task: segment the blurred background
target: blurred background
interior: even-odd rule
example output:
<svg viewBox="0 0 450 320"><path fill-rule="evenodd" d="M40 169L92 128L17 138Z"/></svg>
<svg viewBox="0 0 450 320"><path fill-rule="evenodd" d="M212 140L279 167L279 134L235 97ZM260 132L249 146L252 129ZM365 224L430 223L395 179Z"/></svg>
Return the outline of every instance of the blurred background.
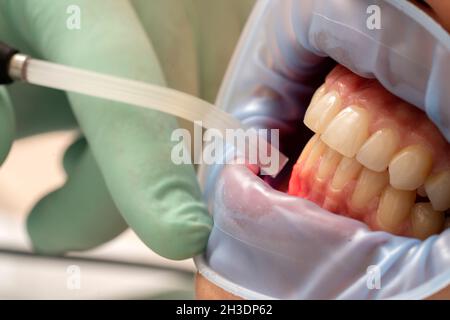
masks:
<svg viewBox="0 0 450 320"><path fill-rule="evenodd" d="M68 147L77 135L77 131L63 131L34 136L16 141L6 161L0 168L0 299L189 299L194 297L193 277L195 269L192 260L172 261L159 257L144 245L130 229L116 239L97 248L84 253L75 253L62 257L43 256L32 253L25 229L26 216L37 201L44 195L62 185L66 179L62 164L63 151Z"/></svg>

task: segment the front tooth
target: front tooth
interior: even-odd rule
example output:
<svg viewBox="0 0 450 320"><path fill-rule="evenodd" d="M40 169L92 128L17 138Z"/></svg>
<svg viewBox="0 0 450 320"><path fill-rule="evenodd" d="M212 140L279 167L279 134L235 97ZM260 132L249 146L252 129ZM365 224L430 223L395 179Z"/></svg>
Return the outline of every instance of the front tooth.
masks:
<svg viewBox="0 0 450 320"><path fill-rule="evenodd" d="M335 90L324 95L316 100L314 98L306 112L304 120L305 125L313 131L317 133L322 133L330 122L337 114L341 107L341 100L338 93Z"/></svg>
<svg viewBox="0 0 450 320"><path fill-rule="evenodd" d="M412 209L411 218L412 236L423 240L434 234L441 232L444 226L445 221L444 212L435 211L430 203L416 203Z"/></svg>
<svg viewBox="0 0 450 320"><path fill-rule="evenodd" d="M353 158L343 157L339 164L337 168L331 184L331 187L336 190L341 190L346 184L357 176L360 171L362 167L360 163Z"/></svg>
<svg viewBox="0 0 450 320"><path fill-rule="evenodd" d="M374 171L381 172L386 170L392 157L398 148L399 138L397 132L389 128L384 128L374 133L367 141L366 141L357 154L357 160L366 167Z"/></svg>
<svg viewBox="0 0 450 320"><path fill-rule="evenodd" d="M339 163L339 162L342 158L342 156L337 152L330 148L327 148L327 149L322 158L320 162L319 171L318 169L317 177L319 180L323 180L327 178L333 172L334 172Z"/></svg>
<svg viewBox="0 0 450 320"><path fill-rule="evenodd" d="M325 130L321 138L327 145L347 157L354 157L359 149L367 139L369 134L369 114L365 109L355 106L350 106L341 111L331 122Z"/></svg>
<svg viewBox="0 0 450 320"><path fill-rule="evenodd" d="M303 149L301 154L298 160L297 159L297 163L300 163L306 160L313 147L316 143L316 142L319 138L319 134L315 134L307 143Z"/></svg>
<svg viewBox="0 0 450 320"><path fill-rule="evenodd" d="M393 233L397 231L401 223L407 218L410 213L415 201L415 191L405 191L396 189L389 185L382 193L377 211L377 219L378 223L382 229Z"/></svg>
<svg viewBox="0 0 450 320"><path fill-rule="evenodd" d="M430 200L432 205L435 210L442 211L447 210L450 206L450 169L442 172L434 174L427 178L425 184L425 188L427 195Z"/></svg>
<svg viewBox="0 0 450 320"><path fill-rule="evenodd" d="M326 85L324 84L322 84L315 92L313 95L312 100L311 98L310 105L311 105L315 104L326 92Z"/></svg>
<svg viewBox="0 0 450 320"><path fill-rule="evenodd" d="M356 209L361 209L368 205L369 201L373 199L375 196L379 195L384 188L388 183L388 176L386 172L380 173L364 168L358 178L351 200L351 205Z"/></svg>
<svg viewBox="0 0 450 320"><path fill-rule="evenodd" d="M310 152L305 161L304 165L303 170L306 171L312 168L325 151L327 148L325 144L319 139L317 139L312 147Z"/></svg>
<svg viewBox="0 0 450 320"><path fill-rule="evenodd" d="M426 148L420 145L412 145L403 149L396 154L389 164L390 184L397 189L406 190L414 190L420 187L425 181L432 168L432 157L430 151Z"/></svg>

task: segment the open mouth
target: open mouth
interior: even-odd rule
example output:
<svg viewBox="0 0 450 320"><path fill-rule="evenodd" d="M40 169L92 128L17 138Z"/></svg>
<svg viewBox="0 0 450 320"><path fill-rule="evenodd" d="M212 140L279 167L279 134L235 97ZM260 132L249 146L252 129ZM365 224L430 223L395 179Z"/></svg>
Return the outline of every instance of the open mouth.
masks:
<svg viewBox="0 0 450 320"><path fill-rule="evenodd" d="M311 16L307 15L313 1L298 2L304 5L302 25L288 5L281 15L267 13L268 29L262 31L256 43L262 45L256 64L243 53L241 61L249 62L249 68L242 67L242 73L249 74L250 82L246 77L230 88L231 95L256 86L255 90L234 99L226 99L226 108L251 127L279 129L279 149L291 160L275 179L261 174L262 181L253 178L259 172L254 168L225 168L212 199L214 215L214 240L210 242L206 256L209 265L233 284L223 283L228 292L240 293L233 285L279 298L321 299L424 298L439 291L438 297L448 297L448 257L445 253L449 232L429 239L450 226L450 145L438 129L418 107L443 109L447 96L435 103L442 87L434 88L425 72L422 86L409 84L421 75L422 59L416 58L418 69L409 64L396 64L395 48L434 50L424 44L416 31L409 39L420 43L421 47L404 45L409 41L402 31L383 27L387 32L380 33L362 32L368 38L358 38L352 27L360 25L350 19L351 13L337 4L336 9L318 10ZM449 32L447 1L417 0L413 4L440 22ZM375 75L394 92L415 104L411 105L386 90L378 80L362 78L344 67L339 62L362 74ZM303 118L304 102L309 100L309 88L318 88ZM406 87L421 90L418 100L406 97L416 90L399 90ZM343 23L342 38L332 31ZM396 22L398 7L388 16ZM421 96L426 92L432 96L433 104ZM317 57L309 52L310 47L322 53ZM364 53L378 52L368 58L366 66ZM438 70L445 74L444 64L439 63ZM405 31L407 24L393 23ZM447 125L448 110L444 110L444 118ZM332 15L341 10L347 15ZM410 238L391 237L390 233ZM276 22L284 18L281 28ZM378 276L378 285L371 282ZM426 100L422 106L417 104L421 100ZM358 45L369 50L358 50ZM331 70L325 80L324 73ZM371 38L372 33L380 37Z"/></svg>
<svg viewBox="0 0 450 320"><path fill-rule="evenodd" d="M344 215L364 222L373 230L383 230L399 235L424 239L443 230L450 225L449 211L450 205L450 145L437 128L427 117L425 113L388 92L377 80L362 78L341 66L336 66L328 76L325 82L314 94L305 116L304 124L315 133L306 145L293 169L289 184L289 194L305 198L334 213Z"/></svg>

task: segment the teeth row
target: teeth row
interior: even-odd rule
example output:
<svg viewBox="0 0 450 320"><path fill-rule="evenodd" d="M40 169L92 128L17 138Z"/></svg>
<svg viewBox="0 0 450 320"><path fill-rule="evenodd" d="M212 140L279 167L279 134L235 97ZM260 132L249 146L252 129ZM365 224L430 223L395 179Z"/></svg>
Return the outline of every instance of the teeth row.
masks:
<svg viewBox="0 0 450 320"><path fill-rule="evenodd" d="M315 175L318 180L331 179L331 189L335 191L341 191L352 179L357 181L349 201L353 210L353 216L357 215L365 210L374 198L379 198L376 216L377 223L382 230L394 233L401 233L399 229L409 218L411 229L411 235L420 239L424 239L431 235L439 232L444 228L445 218L442 210L438 210L430 203L416 203L416 190L400 190L389 184L389 175L387 171L377 172L362 166L356 159L343 156L323 143L317 133L308 143L299 161L304 161L303 169L310 170L319 162L318 168ZM448 175L437 175L428 180L434 188L439 188L443 181L450 178L450 171ZM439 201L448 201L444 197Z"/></svg>
<svg viewBox="0 0 450 320"><path fill-rule="evenodd" d="M308 157L307 166L311 167L325 151L326 146L330 147L333 151L327 151L326 158L331 159L331 163L319 166L319 179L325 179L330 172L336 169L331 186L336 189L342 189L347 182L355 178L360 169L355 162L359 163L370 171L364 170L361 176L361 184L365 186L364 178L370 174L380 178L375 180L381 184L381 176L385 179L385 175L380 173L388 172L389 182L393 188L405 191L413 191L417 189L422 196L427 196L430 200L434 210L443 211L450 208L450 170L430 175L433 165L432 154L428 148L419 144L407 146L400 150L400 136L393 126L382 128L371 135L369 131L370 115L366 109L353 105L344 108L342 100L338 92L334 91L327 92L323 85L315 94L305 115L304 124L316 133L315 144L320 146L313 157ZM365 196L357 194L352 200L357 205L364 200ZM378 185L372 188L377 189ZM319 144L320 140L324 143Z"/></svg>
<svg viewBox="0 0 450 320"><path fill-rule="evenodd" d="M411 231L410 232L411 236L423 240L434 234L437 234L445 228L445 215L443 212L434 210L431 203L415 203L415 193L412 191L398 190L389 185L383 192L381 196L377 212L377 221L380 227L384 230L393 233L398 233L401 225L409 219Z"/></svg>

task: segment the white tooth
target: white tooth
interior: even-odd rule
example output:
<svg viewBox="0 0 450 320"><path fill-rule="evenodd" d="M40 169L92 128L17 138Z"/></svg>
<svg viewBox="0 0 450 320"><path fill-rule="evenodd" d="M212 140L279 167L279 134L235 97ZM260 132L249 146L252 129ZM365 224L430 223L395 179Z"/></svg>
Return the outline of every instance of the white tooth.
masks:
<svg viewBox="0 0 450 320"><path fill-rule="evenodd" d="M435 210L442 211L446 210L450 208L450 169L442 172L434 174L428 177L425 183L425 188L427 195L430 200L432 205Z"/></svg>
<svg viewBox="0 0 450 320"><path fill-rule="evenodd" d="M303 149L300 156L297 161L297 163L301 163L301 162L305 161L314 145L316 144L316 142L319 138L319 134L315 134L307 143Z"/></svg>
<svg viewBox="0 0 450 320"><path fill-rule="evenodd" d="M359 151L356 158L362 164L366 167L374 171L379 172L386 170L392 157L397 150L399 142L399 136L395 130L388 128L384 128L374 133L364 144Z"/></svg>
<svg viewBox="0 0 450 320"><path fill-rule="evenodd" d="M326 152L324 154L321 159L319 169L317 175L318 180L323 180L329 177L335 170L339 163L339 162L342 158L342 156L337 152L330 148L327 148Z"/></svg>
<svg viewBox="0 0 450 320"><path fill-rule="evenodd" d="M331 122L325 130L321 138L327 145L347 157L354 157L360 148L367 139L369 135L368 131L370 118L368 112L363 108L355 106L350 106L341 111Z"/></svg>
<svg viewBox="0 0 450 320"><path fill-rule="evenodd" d="M312 101L306 112L304 120L305 125L314 132L318 133L322 133L331 120L336 116L339 111L341 107L341 100L338 93L336 91L332 91L317 99L317 101Z"/></svg>
<svg viewBox="0 0 450 320"><path fill-rule="evenodd" d="M305 163L303 167L302 171L306 171L309 170L314 167L319 159L325 151L327 148L325 144L319 139L317 139L315 143L312 147L311 150L307 156L305 160Z"/></svg>
<svg viewBox="0 0 450 320"><path fill-rule="evenodd" d="M390 183L393 187L403 190L414 190L420 187L425 181L432 168L432 156L429 150L425 147L421 145L411 145L401 150L394 156L389 165Z"/></svg>
<svg viewBox="0 0 450 320"><path fill-rule="evenodd" d="M445 221L444 212L435 211L432 207L430 203L416 203L412 209L411 216L411 224L412 232L412 236L423 240L434 234L441 232L444 226Z"/></svg>
<svg viewBox="0 0 450 320"><path fill-rule="evenodd" d="M381 193L384 188L388 183L388 177L387 172L380 173L364 168L358 178L351 200L351 204L353 208L358 209L362 209L367 206L370 201Z"/></svg>
<svg viewBox="0 0 450 320"><path fill-rule="evenodd" d="M362 167L360 163L353 158L343 157L339 164L337 168L331 184L331 187L336 190L341 190L348 182L357 177Z"/></svg>
<svg viewBox="0 0 450 320"><path fill-rule="evenodd" d="M408 217L415 202L415 191L407 191L395 189L391 186L387 186L383 193L382 193L377 211L377 221L382 229L393 233L397 232L402 222Z"/></svg>
<svg viewBox="0 0 450 320"><path fill-rule="evenodd" d="M311 100L310 105L312 105L316 103L326 92L326 86L327 85L323 84L315 91Z"/></svg>

